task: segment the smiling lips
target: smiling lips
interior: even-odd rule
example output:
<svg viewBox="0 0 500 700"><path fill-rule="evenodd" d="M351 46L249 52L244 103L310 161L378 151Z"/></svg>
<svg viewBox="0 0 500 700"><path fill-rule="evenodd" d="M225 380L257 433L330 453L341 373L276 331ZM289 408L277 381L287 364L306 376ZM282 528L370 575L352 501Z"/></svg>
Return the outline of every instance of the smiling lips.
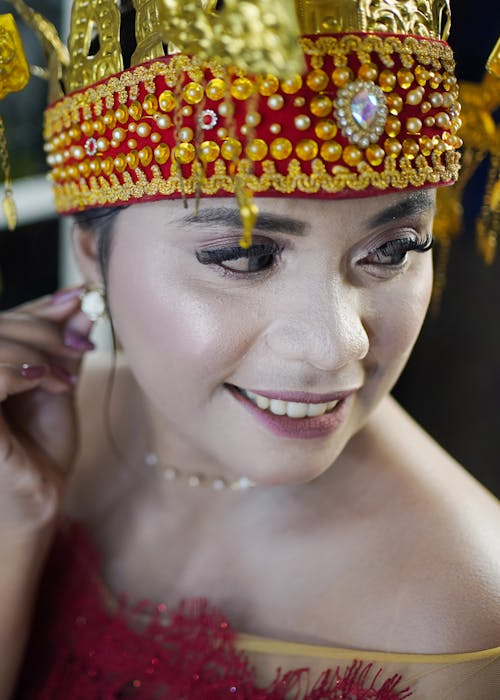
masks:
<svg viewBox="0 0 500 700"><path fill-rule="evenodd" d="M286 401L265 396L246 390L241 389L241 393L245 396L255 405L260 409L271 413L278 416L286 416L298 419L309 417L317 417L333 410L338 403L338 400L321 403Z"/></svg>

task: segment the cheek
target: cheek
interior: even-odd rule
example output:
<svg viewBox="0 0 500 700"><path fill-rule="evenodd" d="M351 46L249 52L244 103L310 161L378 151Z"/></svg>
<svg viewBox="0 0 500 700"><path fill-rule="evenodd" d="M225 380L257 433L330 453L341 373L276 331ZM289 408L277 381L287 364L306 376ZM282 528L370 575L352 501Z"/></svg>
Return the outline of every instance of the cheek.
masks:
<svg viewBox="0 0 500 700"><path fill-rule="evenodd" d="M120 241L113 252L109 273L109 301L116 332L122 344L129 363L138 374L152 374L153 368L157 376L169 376L168 381L174 383L182 375L184 382L188 376L216 382L224 379L244 353L249 342L241 315L214 290L204 288L200 281L186 277L185 266L176 257L175 252L166 250L162 244L137 248Z"/></svg>
<svg viewBox="0 0 500 700"><path fill-rule="evenodd" d="M371 350L376 355L375 359L384 364L390 363L394 365L395 371L399 371L404 365L418 336L424 320L430 299L432 288L432 261L429 255L429 260L421 261L416 270L410 271L411 277L404 275L380 295L372 305L374 310L369 320L371 335Z"/></svg>

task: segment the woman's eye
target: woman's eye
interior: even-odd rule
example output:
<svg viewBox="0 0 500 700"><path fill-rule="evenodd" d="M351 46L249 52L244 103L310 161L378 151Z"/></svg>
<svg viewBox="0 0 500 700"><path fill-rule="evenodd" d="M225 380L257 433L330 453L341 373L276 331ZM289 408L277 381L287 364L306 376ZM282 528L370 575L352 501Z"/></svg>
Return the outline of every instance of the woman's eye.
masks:
<svg viewBox="0 0 500 700"><path fill-rule="evenodd" d="M377 248L362 260L363 264L382 265L396 267L401 266L406 262L408 253L411 251L424 252L428 250L432 247L433 241L432 236L428 235L425 239L422 240L415 236L391 240Z"/></svg>
<svg viewBox="0 0 500 700"><path fill-rule="evenodd" d="M196 254L198 260L201 264L208 265L217 265L230 272L246 274L264 271L275 264L276 257L279 253L279 247L274 243L268 243L264 244L255 244L246 250L237 246L233 246L225 248L199 251Z"/></svg>

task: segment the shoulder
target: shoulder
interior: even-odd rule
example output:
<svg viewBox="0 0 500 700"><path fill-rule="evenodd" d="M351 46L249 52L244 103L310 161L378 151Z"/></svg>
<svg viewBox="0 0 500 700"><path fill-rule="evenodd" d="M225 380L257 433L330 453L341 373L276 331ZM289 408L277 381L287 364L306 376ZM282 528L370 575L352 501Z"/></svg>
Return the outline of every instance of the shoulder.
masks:
<svg viewBox="0 0 500 700"><path fill-rule="evenodd" d="M387 494L394 509L393 524L395 531L387 537L399 564L399 590L396 594L414 638L422 640L417 652L461 652L493 647L500 644L500 503L410 418L392 399L375 419L374 433L381 442L377 455L394 461L386 472Z"/></svg>

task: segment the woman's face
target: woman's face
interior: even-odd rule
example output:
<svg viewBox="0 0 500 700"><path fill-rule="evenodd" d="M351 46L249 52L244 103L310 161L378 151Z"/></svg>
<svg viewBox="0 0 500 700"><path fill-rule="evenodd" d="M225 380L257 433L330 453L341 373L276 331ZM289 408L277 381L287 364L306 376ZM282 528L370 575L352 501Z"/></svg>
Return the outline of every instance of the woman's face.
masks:
<svg viewBox="0 0 500 700"><path fill-rule="evenodd" d="M279 198L258 198L259 216L251 248L246 254L237 247L241 232L238 208L232 198L205 199L196 216L192 200L187 211L179 200L135 205L118 214L108 272L109 303L116 330L131 368L148 401L161 458L186 470L247 477L261 483L292 483L310 480L325 471L338 457L351 437L363 426L376 405L388 393L403 368L424 319L432 285L432 253L421 251L430 244L435 192L426 191L338 201Z"/></svg>

